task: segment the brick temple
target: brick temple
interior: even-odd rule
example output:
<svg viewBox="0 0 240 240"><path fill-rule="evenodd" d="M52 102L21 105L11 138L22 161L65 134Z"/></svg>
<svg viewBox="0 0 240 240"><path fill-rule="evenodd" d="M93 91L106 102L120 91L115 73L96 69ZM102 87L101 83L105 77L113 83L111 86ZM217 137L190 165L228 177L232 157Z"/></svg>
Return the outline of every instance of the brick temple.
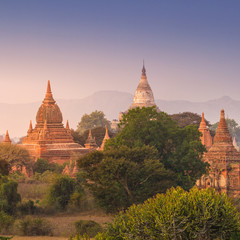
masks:
<svg viewBox="0 0 240 240"><path fill-rule="evenodd" d="M21 146L28 150L31 157L35 161L39 158L47 159L50 162L56 162L61 164L65 162L69 161L74 153L81 154L85 154L89 152L89 150L78 144L74 142L70 131L68 121L65 128L62 122L63 118L60 109L53 98L51 90L50 81L48 81L47 90L45 97L37 113L36 118L36 125L34 129L32 126L31 120L27 134L27 135L23 140Z"/></svg>
<svg viewBox="0 0 240 240"><path fill-rule="evenodd" d="M200 188L205 188L212 187L221 193L225 193L231 196L236 197L240 195L240 154L233 145L232 137L231 136L226 123L224 110L221 110L221 114L219 124L214 137L213 145L209 149L203 156L203 161L208 162L210 166L210 170L208 175L202 176L200 180L197 181L196 185ZM204 135L202 137L202 143L209 144L210 141L205 141ZM203 129L204 124L201 125ZM208 145L205 147L208 148Z"/></svg>

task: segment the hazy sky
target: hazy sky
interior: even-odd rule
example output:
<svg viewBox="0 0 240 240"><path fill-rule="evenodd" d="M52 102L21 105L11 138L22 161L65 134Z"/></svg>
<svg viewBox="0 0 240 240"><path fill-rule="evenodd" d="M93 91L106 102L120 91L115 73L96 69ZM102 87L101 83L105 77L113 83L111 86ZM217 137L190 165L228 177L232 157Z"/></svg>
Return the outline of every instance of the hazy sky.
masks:
<svg viewBox="0 0 240 240"><path fill-rule="evenodd" d="M115 90L129 92L133 94L139 82L143 58L146 66L148 79L154 93L155 98L168 100L183 99L193 101L202 101L217 98L225 95L240 100L240 0L232 0L174 0L64 0L0 0L0 79L1 87L0 102L14 103L21 102L30 102L43 99L46 90L47 80L51 80L54 97L67 99L84 97L101 90Z"/></svg>

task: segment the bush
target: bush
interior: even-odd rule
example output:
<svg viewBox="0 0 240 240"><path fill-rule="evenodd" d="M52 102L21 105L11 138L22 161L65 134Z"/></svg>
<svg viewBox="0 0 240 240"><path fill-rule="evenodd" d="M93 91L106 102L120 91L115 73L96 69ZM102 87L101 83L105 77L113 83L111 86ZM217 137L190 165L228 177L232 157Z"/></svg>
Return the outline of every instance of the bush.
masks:
<svg viewBox="0 0 240 240"><path fill-rule="evenodd" d="M120 213L115 219L113 224L109 225L107 231L104 233L97 235L96 240L105 240L142 239L160 239L164 240L181 239L193 239L197 240L202 239L206 240L215 239L230 239L231 235L235 237L233 234L237 233L240 229L239 214L225 194L220 195L213 189L208 189L200 190L194 188L187 192L179 187L177 188L172 188L165 194L158 194L156 197L148 199L144 204L131 206L125 213Z"/></svg>
<svg viewBox="0 0 240 240"><path fill-rule="evenodd" d="M49 222L45 219L41 218L36 218L28 217L20 221L18 227L22 235L27 236L52 236L52 227Z"/></svg>
<svg viewBox="0 0 240 240"><path fill-rule="evenodd" d="M6 176L1 176L0 174L0 211L3 211L8 214L13 215L16 211L16 207L18 203L21 199L21 196L18 194L17 189L18 185L17 183L13 181L8 179Z"/></svg>
<svg viewBox="0 0 240 240"><path fill-rule="evenodd" d="M35 214L37 208L34 204L34 201L30 200L29 201L21 203L18 206L18 210L20 211L21 215L31 215Z"/></svg>
<svg viewBox="0 0 240 240"><path fill-rule="evenodd" d="M6 231L12 226L14 222L14 218L11 216L10 216L4 212L2 211L0 211L0 232Z"/></svg>
<svg viewBox="0 0 240 240"><path fill-rule="evenodd" d="M49 171L57 173L61 173L63 170L66 164L60 165L56 163L49 163L48 160L39 158L34 164L33 167L34 173L41 173L41 174L45 172L45 171Z"/></svg>
<svg viewBox="0 0 240 240"><path fill-rule="evenodd" d="M77 234L83 235L91 237L95 237L97 234L98 233L103 231L103 228L97 223L93 221L89 220L82 220L75 222L75 226Z"/></svg>

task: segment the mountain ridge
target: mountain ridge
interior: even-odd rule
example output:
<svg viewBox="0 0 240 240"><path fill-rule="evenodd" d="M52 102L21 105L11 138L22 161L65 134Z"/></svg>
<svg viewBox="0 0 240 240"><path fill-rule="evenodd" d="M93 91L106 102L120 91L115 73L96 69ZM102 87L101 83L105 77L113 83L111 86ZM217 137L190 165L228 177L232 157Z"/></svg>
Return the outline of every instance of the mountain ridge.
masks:
<svg viewBox="0 0 240 240"><path fill-rule="evenodd" d="M118 91L105 90L94 93L86 97L77 99L55 99L61 110L63 115L64 125L68 119L70 123L70 127L76 129L78 123L81 119L82 115L86 113L88 114L96 110L103 111L109 120L117 119L119 112L123 112L127 110L131 104L134 96L130 93ZM201 102L194 102L186 100L165 100L157 99L155 101L160 110L171 114L183 112L188 112L188 111L200 114L204 111L206 119L213 123L218 122L221 108L224 108L227 117L235 119L239 124L240 106L240 100L235 100L228 96L224 96L217 99L213 99ZM0 103L0 109L1 113L0 122L0 133L4 134L8 128L10 137L20 137L26 135L30 119L35 123L35 119L38 109L41 105L41 101L35 101L37 102L11 104L7 103Z"/></svg>

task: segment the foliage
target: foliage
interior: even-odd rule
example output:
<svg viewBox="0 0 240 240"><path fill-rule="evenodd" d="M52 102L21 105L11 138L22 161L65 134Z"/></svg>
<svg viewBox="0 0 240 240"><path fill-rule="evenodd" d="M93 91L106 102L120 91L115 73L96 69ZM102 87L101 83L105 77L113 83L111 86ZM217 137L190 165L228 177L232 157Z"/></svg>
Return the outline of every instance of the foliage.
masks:
<svg viewBox="0 0 240 240"><path fill-rule="evenodd" d="M0 211L2 211L8 214L13 215L15 212L17 205L17 203L21 201L21 197L20 196L17 192L17 188L18 184L15 182L11 180L10 180L5 176L1 176L0 174Z"/></svg>
<svg viewBox="0 0 240 240"><path fill-rule="evenodd" d="M34 203L34 201L30 200L27 201L22 203L21 203L17 206L18 210L19 212L20 210L21 215L31 215L35 214L37 208Z"/></svg>
<svg viewBox="0 0 240 240"><path fill-rule="evenodd" d="M110 129L110 122L105 118L105 114L101 111L97 111L97 110L89 114L84 114L82 117L80 122L78 123L77 130L81 135L82 133L83 135L84 131L92 129L98 127L105 127L107 124L109 129Z"/></svg>
<svg viewBox="0 0 240 240"><path fill-rule="evenodd" d="M87 234L81 235L78 234L74 237L70 237L69 240L90 240L90 238Z"/></svg>
<svg viewBox="0 0 240 240"><path fill-rule="evenodd" d="M142 107L144 108L137 108L129 110L127 114L124 114L120 124L121 130L115 138L107 141L106 145L106 149L116 149L124 145L132 148L147 145L154 146L158 152L158 157L163 163L165 168L171 171L175 174L175 183L187 190L194 186L195 182L206 172L208 164L201 161L205 148L201 143L200 138L200 133L196 126L187 126L181 129L165 112L157 112L155 107L148 108Z"/></svg>
<svg viewBox="0 0 240 240"><path fill-rule="evenodd" d="M51 186L48 193L47 198L47 200L48 204L62 210L65 210L68 205L70 203L77 206L81 204L80 203L82 199L85 195L84 196L84 191L82 187L82 178L81 180L79 176L75 179L74 179L68 176L61 176L56 178L54 182Z"/></svg>
<svg viewBox="0 0 240 240"><path fill-rule="evenodd" d="M229 239L232 233L234 233L239 230L239 214L225 194L220 195L213 189L198 190L196 187L187 192L179 187L168 190L166 194L159 194L155 197L147 200L143 205L132 205L125 213L121 213L115 217L114 223L108 226L106 232L97 235L96 240L112 240L135 239L139 240L144 239L181 240L195 239L199 240L203 239L207 240L219 238L220 239Z"/></svg>
<svg viewBox="0 0 240 240"><path fill-rule="evenodd" d="M0 160L4 160L8 162L11 166L22 166L31 167L32 162L30 158L29 154L27 150L21 147L16 145L4 144L0 143Z"/></svg>
<svg viewBox="0 0 240 240"><path fill-rule="evenodd" d="M11 237L4 237L0 236L0 240L9 240L13 238L13 236Z"/></svg>
<svg viewBox="0 0 240 240"><path fill-rule="evenodd" d="M112 212L129 207L132 204L142 202L148 198L159 192L163 192L173 184L173 173L164 169L163 165L159 159L157 150L153 147L147 146L129 148L126 146L121 146L117 149L111 149L103 151L95 151L78 159L78 164L85 172L85 177L89 180L86 184L87 186L93 194L100 206L106 209L107 211Z"/></svg>
<svg viewBox="0 0 240 240"><path fill-rule="evenodd" d="M228 128L232 137L235 137L237 142L240 142L240 127L237 122L233 119L228 119L227 117L226 121ZM218 127L219 122L218 122L214 124L210 127L210 130L214 131L212 132L216 132L216 131Z"/></svg>
<svg viewBox="0 0 240 240"><path fill-rule="evenodd" d="M2 231L7 230L13 225L14 221L14 218L11 216L10 216L3 211L0 211L0 232L4 232Z"/></svg>
<svg viewBox="0 0 240 240"><path fill-rule="evenodd" d="M106 129L105 127L98 127L91 129L92 136L94 137L98 146L101 146L103 139L105 135ZM71 133L75 142L79 143L80 145L84 146L84 144L85 144L89 134L89 130L86 130L80 135L78 131L74 131L72 128ZM110 130L108 130L108 132L111 139L117 135Z"/></svg>
<svg viewBox="0 0 240 240"><path fill-rule="evenodd" d="M10 166L8 162L6 160L0 159L0 174L3 175L8 175L9 174L9 170Z"/></svg>
<svg viewBox="0 0 240 240"><path fill-rule="evenodd" d="M84 234L90 237L95 237L98 233L103 231L103 229L100 224L96 223L95 221L89 220L80 220L76 222L75 221L75 226L77 234L84 235Z"/></svg>
<svg viewBox="0 0 240 240"><path fill-rule="evenodd" d="M45 171L49 171L53 172L60 173L62 172L66 164L60 165L56 163L49 163L49 161L48 160L39 158L34 164L33 167L34 173L44 173Z"/></svg>
<svg viewBox="0 0 240 240"><path fill-rule="evenodd" d="M39 218L26 217L25 219L21 220L20 221L18 227L22 235L27 236L52 236L52 227L50 223L50 222L45 219L41 218L37 217Z"/></svg>
<svg viewBox="0 0 240 240"><path fill-rule="evenodd" d="M173 114L169 116L173 119L173 120L177 122L178 126L182 128L187 126L190 125L197 125L195 126L199 127L201 120L201 116L198 114L190 112L182 112L184 113ZM210 126L210 122L205 119L206 125L209 126Z"/></svg>

